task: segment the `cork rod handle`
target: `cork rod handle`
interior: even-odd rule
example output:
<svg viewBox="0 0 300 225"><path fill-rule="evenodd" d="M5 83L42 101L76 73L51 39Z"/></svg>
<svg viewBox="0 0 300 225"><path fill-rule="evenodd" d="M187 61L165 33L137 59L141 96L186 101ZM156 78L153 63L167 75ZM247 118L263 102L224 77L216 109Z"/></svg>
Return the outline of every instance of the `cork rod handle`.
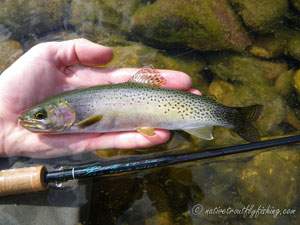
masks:
<svg viewBox="0 0 300 225"><path fill-rule="evenodd" d="M43 166L36 166L38 167L33 167L16 169L4 170L0 171L0 196L11 195L31 192L35 192L45 190L47 189L47 185L44 180L44 175L47 169Z"/></svg>

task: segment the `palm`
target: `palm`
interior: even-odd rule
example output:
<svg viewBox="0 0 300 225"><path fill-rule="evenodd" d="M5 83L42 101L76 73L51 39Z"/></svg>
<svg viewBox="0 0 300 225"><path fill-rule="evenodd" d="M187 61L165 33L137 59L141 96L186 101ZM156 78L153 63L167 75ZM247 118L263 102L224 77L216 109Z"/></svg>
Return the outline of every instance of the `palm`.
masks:
<svg viewBox="0 0 300 225"><path fill-rule="evenodd" d="M161 143L165 141L169 138L169 132L157 129L155 137L146 137L136 132L109 133L103 134L72 134L56 135L34 134L17 125L19 115L27 109L44 99L57 94L66 90L88 86L122 82L126 81L137 69L117 69L113 70L105 69L98 69L80 66L71 66L79 63L90 66L105 64L111 59L112 55L111 51L107 48L92 43L86 40L80 39L70 41L55 43L48 43L36 46L19 59L9 68L4 72L0 78L0 126L3 143L2 146L5 155L21 155L33 157L51 157L76 153L105 148L130 148L145 147ZM190 81L189 77L182 73L178 72L164 71L164 75L167 80L166 87L187 90L190 85ZM177 82L170 78L176 76Z"/></svg>

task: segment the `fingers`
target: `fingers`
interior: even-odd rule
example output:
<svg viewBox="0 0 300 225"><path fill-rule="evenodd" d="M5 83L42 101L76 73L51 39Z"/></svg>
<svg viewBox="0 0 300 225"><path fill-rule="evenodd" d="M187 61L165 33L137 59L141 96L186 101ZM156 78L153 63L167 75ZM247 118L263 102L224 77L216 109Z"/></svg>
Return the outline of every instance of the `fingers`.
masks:
<svg viewBox="0 0 300 225"><path fill-rule="evenodd" d="M187 91L193 94L200 95L202 95L200 91L196 89L190 89Z"/></svg>
<svg viewBox="0 0 300 225"><path fill-rule="evenodd" d="M145 136L135 131L125 132L121 132L98 134L71 134L49 135L39 134L41 135L35 135L32 137L31 144L36 143L36 145L34 145L35 149L39 149L39 151L31 152L25 152L19 155L32 157L43 158L55 157L67 155L76 154L97 150L104 149L112 149L114 148L119 149L140 148L144 148L152 146L166 142L170 137L169 131L165 130L155 130L156 135L152 137Z"/></svg>
<svg viewBox="0 0 300 225"><path fill-rule="evenodd" d="M128 81L139 69L128 68L112 69L104 68L106 69L84 67L80 66L73 67L69 67L67 71L66 82L66 89L76 89L76 88L92 86L97 85L120 83ZM190 77L183 72L167 70L161 70L157 69L166 80L166 83L162 87L182 90L186 90L190 88L192 82Z"/></svg>
<svg viewBox="0 0 300 225"><path fill-rule="evenodd" d="M85 39L77 39L64 42L60 42L56 43L55 47L57 48L57 62L65 66L69 66L80 63L81 64L91 66L99 65L103 65L109 62L113 55L112 51L107 47L94 43Z"/></svg>
<svg viewBox="0 0 300 225"><path fill-rule="evenodd" d="M25 54L27 57L36 58L39 60L42 58L46 61L54 61L55 66L63 69L68 66L79 64L90 66L103 65L109 62L112 58L113 54L110 48L97 44L85 39L76 39L72 40L59 42L48 42L37 45L31 49Z"/></svg>
<svg viewBox="0 0 300 225"><path fill-rule="evenodd" d="M93 150L98 149L121 148L121 149L140 148L144 148L160 144L165 142L170 138L170 134L169 131L165 130L155 130L155 136L151 137L146 136L139 133L135 131L127 132L111 133L107 133L102 135L98 138L93 140L89 143L89 149Z"/></svg>

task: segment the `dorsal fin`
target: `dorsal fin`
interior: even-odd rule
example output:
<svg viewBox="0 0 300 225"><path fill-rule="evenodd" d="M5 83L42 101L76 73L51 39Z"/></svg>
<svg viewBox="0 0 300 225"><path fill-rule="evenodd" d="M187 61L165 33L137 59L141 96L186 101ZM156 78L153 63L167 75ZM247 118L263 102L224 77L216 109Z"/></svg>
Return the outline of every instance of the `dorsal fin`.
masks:
<svg viewBox="0 0 300 225"><path fill-rule="evenodd" d="M134 75L132 77L128 82L130 82L146 84L153 86L160 86L166 82L164 78L160 75L160 72L155 69L154 68L152 65L149 65L142 68Z"/></svg>

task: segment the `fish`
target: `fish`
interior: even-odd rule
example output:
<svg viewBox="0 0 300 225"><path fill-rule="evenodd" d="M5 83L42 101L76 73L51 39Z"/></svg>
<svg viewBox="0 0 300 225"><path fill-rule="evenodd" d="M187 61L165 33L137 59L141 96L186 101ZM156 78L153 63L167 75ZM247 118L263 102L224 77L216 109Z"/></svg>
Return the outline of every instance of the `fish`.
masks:
<svg viewBox="0 0 300 225"><path fill-rule="evenodd" d="M219 103L210 97L198 95L182 91L159 87L166 82L165 78L154 68L142 68L135 74L131 78L128 82L123 83L95 86L68 91L49 98L39 103L26 111L19 117L19 121L22 127L34 133L51 134L74 133L104 133L111 132L130 131L134 130L146 136L155 136L155 129L178 130L183 130L190 134L202 139L209 140L213 140L213 126L219 126L226 127L230 129L248 142L255 142L260 140L260 135L257 129L251 123L258 119L264 106L258 104L245 107L230 107Z"/></svg>

